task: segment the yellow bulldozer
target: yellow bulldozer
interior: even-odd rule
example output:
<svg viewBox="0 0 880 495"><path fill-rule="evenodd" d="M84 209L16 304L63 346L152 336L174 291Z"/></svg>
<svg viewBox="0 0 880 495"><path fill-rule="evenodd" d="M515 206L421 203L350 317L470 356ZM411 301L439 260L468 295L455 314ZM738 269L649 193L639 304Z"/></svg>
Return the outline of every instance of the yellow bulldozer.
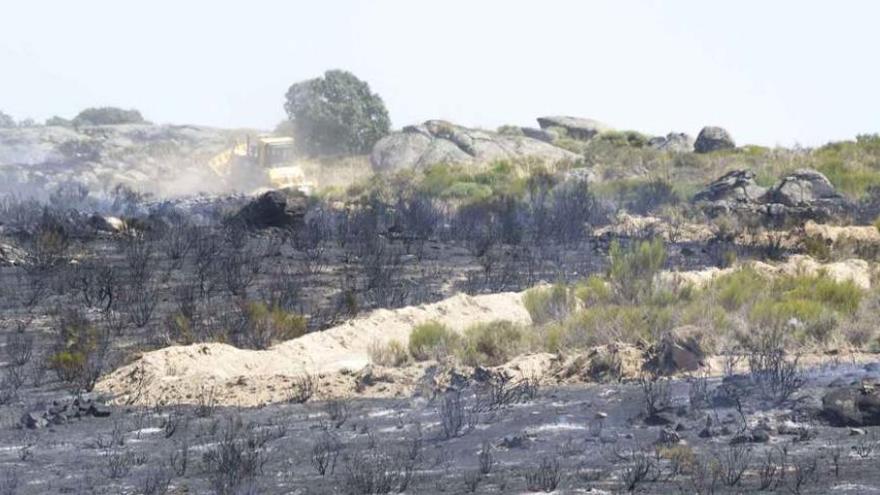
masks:
<svg viewBox="0 0 880 495"><path fill-rule="evenodd" d="M217 175L240 186L256 181L255 186L266 183L273 188L293 188L309 194L317 185L307 179L301 166L296 163L294 140L290 137L262 136L252 137L248 135L244 142L236 143L230 148L218 154L208 161L208 165Z"/></svg>

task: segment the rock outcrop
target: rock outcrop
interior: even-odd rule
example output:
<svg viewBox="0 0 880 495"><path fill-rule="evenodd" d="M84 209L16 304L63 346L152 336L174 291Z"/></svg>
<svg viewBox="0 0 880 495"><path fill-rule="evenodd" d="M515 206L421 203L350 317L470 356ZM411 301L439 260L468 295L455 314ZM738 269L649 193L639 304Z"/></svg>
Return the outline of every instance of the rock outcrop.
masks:
<svg viewBox="0 0 880 495"><path fill-rule="evenodd" d="M664 136L658 136L649 140L648 145L653 148L658 150L676 152L681 153L694 151L695 141L689 134L672 132Z"/></svg>
<svg viewBox="0 0 880 495"><path fill-rule="evenodd" d="M812 206L823 203L837 204L844 199L842 195L836 191L830 181L820 172L810 169L798 169L785 177L769 191L766 202L777 203L787 206L794 207Z"/></svg>
<svg viewBox="0 0 880 495"><path fill-rule="evenodd" d="M734 170L725 174L711 183L704 189L695 195L693 199L698 202L710 202L730 207L741 204L759 203L768 190L760 186L755 182L756 174L749 170Z"/></svg>
<svg viewBox="0 0 880 495"><path fill-rule="evenodd" d="M755 174L747 170L736 170L729 172L713 182L693 197L693 201L703 207L704 211L714 216L729 213L749 215L759 215L768 220L776 222L790 220L805 221L810 220L823 221L843 215L852 208L843 196L837 192L825 176L817 171L809 169L800 169L784 177L768 190L755 183Z"/></svg>
<svg viewBox="0 0 880 495"><path fill-rule="evenodd" d="M401 131L390 134L375 144L370 158L374 170L381 172L412 168L422 168L441 163L456 164L482 164L496 160L530 158L548 162L574 161L578 159L578 155L544 141L523 135L500 133L468 128L437 120L432 120L416 126L408 126Z"/></svg>
<svg viewBox="0 0 880 495"><path fill-rule="evenodd" d="M720 127L708 126L702 129L697 138L694 144L694 150L698 153L705 153L727 149L732 149L736 147L734 140L726 130Z"/></svg>
<svg viewBox="0 0 880 495"><path fill-rule="evenodd" d="M693 326L687 326L678 328L661 336L659 340L649 352L649 357L646 363L646 367L661 375L670 375L687 371L696 371L704 364L705 354L701 347L699 337L700 329Z"/></svg>
<svg viewBox="0 0 880 495"><path fill-rule="evenodd" d="M28 412L21 416L20 423L23 428L32 429L38 429L53 425L65 424L75 419L81 419L87 417L103 418L111 415L111 409L103 404L87 399L76 398L71 401L53 401L52 405L45 409Z"/></svg>
<svg viewBox="0 0 880 495"><path fill-rule="evenodd" d="M556 128L564 130L568 137L581 140L588 140L599 134L612 130L612 128L596 120L569 116L547 116L537 118L539 126L543 129L552 129Z"/></svg>
<svg viewBox="0 0 880 495"><path fill-rule="evenodd" d="M55 126L41 126L0 129L0 193L9 192L20 194L43 194L63 184L74 183L85 185L91 191L110 191L119 184L127 185L139 191L166 195L221 192L227 189L228 184L223 184L207 165L209 161L238 138L243 140L245 132L197 126L174 125L126 124L124 125L67 127Z"/></svg>
<svg viewBox="0 0 880 495"><path fill-rule="evenodd" d="M300 228L303 224L308 202L306 195L296 190L290 189L268 191L259 196L243 207L235 216L235 220L250 228L259 229L271 228L294 229Z"/></svg>
<svg viewBox="0 0 880 495"><path fill-rule="evenodd" d="M829 392L823 397L821 414L832 426L847 427L880 426L880 390L875 389L874 385L868 383L857 386L837 388Z"/></svg>

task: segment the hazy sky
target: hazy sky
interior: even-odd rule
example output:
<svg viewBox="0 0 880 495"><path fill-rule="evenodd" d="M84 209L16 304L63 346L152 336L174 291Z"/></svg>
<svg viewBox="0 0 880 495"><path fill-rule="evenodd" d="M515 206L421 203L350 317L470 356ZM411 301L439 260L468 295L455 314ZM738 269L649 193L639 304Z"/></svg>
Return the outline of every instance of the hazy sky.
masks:
<svg viewBox="0 0 880 495"><path fill-rule="evenodd" d="M535 125L534 117L547 114L566 114L596 118L619 128L629 128L657 134L675 130L696 134L705 123L725 126L740 143L813 145L866 132L880 132L880 1L558 1L544 0L256 1L0 0L0 109L18 118L31 117L41 120L55 114L70 117L86 106L109 105L139 108L151 121L270 128L284 117L283 96L290 84L336 67L351 70L384 97L395 127L434 118L493 128L501 124Z"/></svg>

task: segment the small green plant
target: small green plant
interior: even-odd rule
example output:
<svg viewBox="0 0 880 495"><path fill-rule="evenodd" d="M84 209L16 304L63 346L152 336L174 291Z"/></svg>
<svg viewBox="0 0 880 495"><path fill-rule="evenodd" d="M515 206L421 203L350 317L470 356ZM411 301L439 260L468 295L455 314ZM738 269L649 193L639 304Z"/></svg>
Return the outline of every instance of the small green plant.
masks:
<svg viewBox="0 0 880 495"><path fill-rule="evenodd" d="M533 323L540 325L552 321L556 321L562 319L571 311L572 302L568 288L565 284L559 283L549 287L539 287L528 290L523 296L523 303L532 318Z"/></svg>
<svg viewBox="0 0 880 495"><path fill-rule="evenodd" d="M398 367L406 364L409 360L409 355L405 346L397 340L392 340L384 345L378 342L372 343L368 348L368 354L372 363L389 367Z"/></svg>
<svg viewBox="0 0 880 495"><path fill-rule="evenodd" d="M433 358L438 358L443 357L449 354L457 347L460 342L461 338L446 326L436 321L430 321L416 326L412 331L410 335L408 348L411 355L417 360L421 361Z"/></svg>
<svg viewBox="0 0 880 495"><path fill-rule="evenodd" d="M461 359L464 364L475 366L481 365L488 366L497 366L505 363L526 345L526 334L523 328L509 321L499 320L470 327L464 331L464 345L461 349Z"/></svg>
<svg viewBox="0 0 880 495"><path fill-rule="evenodd" d="M653 278L663 267L666 261L666 250L662 239L656 238L653 240L640 242L628 248L623 248L617 240L612 243L609 251L611 264L609 271L609 276L619 297L625 301L635 302L650 294L653 288Z"/></svg>
<svg viewBox="0 0 880 495"><path fill-rule="evenodd" d="M307 329L306 319L300 315L288 312L277 306L269 306L262 302L245 302L242 309L246 322L242 334L233 335L231 339L235 344L251 348L262 349L268 348L271 344L296 338L305 334Z"/></svg>
<svg viewBox="0 0 880 495"><path fill-rule="evenodd" d="M104 361L109 344L107 333L97 328L81 313L77 311L67 311L58 316L56 321L57 341L55 351L48 356L48 366L57 373L58 378L69 385L74 392L91 391L103 371Z"/></svg>

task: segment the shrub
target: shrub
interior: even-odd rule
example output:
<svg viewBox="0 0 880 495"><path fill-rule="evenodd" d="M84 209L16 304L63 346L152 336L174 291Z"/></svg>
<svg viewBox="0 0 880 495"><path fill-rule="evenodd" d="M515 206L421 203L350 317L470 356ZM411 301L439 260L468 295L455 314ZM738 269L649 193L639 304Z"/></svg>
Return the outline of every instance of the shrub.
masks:
<svg viewBox="0 0 880 495"><path fill-rule="evenodd" d="M461 340L460 337L443 324L435 321L430 321L416 326L412 331L410 335L408 348L411 355L417 360L426 360L432 358L439 358L447 355L455 349Z"/></svg>
<svg viewBox="0 0 880 495"><path fill-rule="evenodd" d="M540 462L525 472L524 476L526 481L526 485L529 491L536 492L541 491L547 493L554 492L560 484L562 477L562 472L559 461L554 457L545 457L541 458Z"/></svg>
<svg viewBox="0 0 880 495"><path fill-rule="evenodd" d="M572 302L569 296L569 291L565 284L559 283L547 288L540 287L527 290L523 296L523 303L526 309L529 313L533 322L538 325L563 319L570 311Z"/></svg>
<svg viewBox="0 0 880 495"><path fill-rule="evenodd" d="M612 243L609 253L611 264L609 271L609 275L617 293L623 300L633 302L649 294L653 287L653 278L663 267L666 261L666 250L662 239L657 238L651 241L642 241L624 250L617 241Z"/></svg>
<svg viewBox="0 0 880 495"><path fill-rule="evenodd" d="M311 154L358 153L368 153L376 142L389 132L390 122L384 103L379 95L371 92L369 85L349 72L340 70L329 70L321 77L293 84L287 92L285 108L292 123L297 144L302 150Z"/></svg>
<svg viewBox="0 0 880 495"><path fill-rule="evenodd" d="M714 281L712 285L718 296L718 300L724 308L730 311L738 310L746 304L750 303L761 295L769 285L769 280L750 267L744 267L741 269L737 270L730 274L720 277Z"/></svg>
<svg viewBox="0 0 880 495"><path fill-rule="evenodd" d="M136 110L126 110L114 107L96 107L94 108L88 108L80 112L73 120L73 124L77 126L86 125L112 125L131 124L146 123L140 112Z"/></svg>
<svg viewBox="0 0 880 495"><path fill-rule="evenodd" d="M409 360L409 356L406 347L397 340L392 340L383 345L377 342L372 343L368 348L368 352L371 362L383 366L397 367L403 365Z"/></svg>
<svg viewBox="0 0 880 495"><path fill-rule="evenodd" d="M600 304L604 304L610 302L612 298L612 293L611 289L605 280L598 276L592 275L585 280L578 283L574 289L574 294L577 299L587 307Z"/></svg>
<svg viewBox="0 0 880 495"><path fill-rule="evenodd" d="M624 179L611 181L601 184L598 189L601 195L617 202L620 207L634 214L643 215L658 210L661 206L678 204L681 200L675 188L670 182L662 179L643 179Z"/></svg>
<svg viewBox="0 0 880 495"><path fill-rule="evenodd" d="M243 310L246 321L243 334L233 336L233 342L242 346L259 349L265 349L274 343L293 339L305 335L307 328L306 319L300 315L288 312L276 306L271 307L261 302L249 302L244 304Z"/></svg>
<svg viewBox="0 0 880 495"><path fill-rule="evenodd" d="M775 285L773 292L778 293L783 292L786 299L802 299L819 303L827 306L843 314L853 314L857 309L864 293L862 289L857 286L850 280L839 282L824 273L814 276L787 277L779 279Z"/></svg>
<svg viewBox="0 0 880 495"><path fill-rule="evenodd" d="M476 325L466 329L464 335L465 341L462 351L462 361L466 364L475 366L480 365L497 366L505 363L519 350L523 348L526 339L523 328L508 321L499 320L493 322Z"/></svg>
<svg viewBox="0 0 880 495"><path fill-rule="evenodd" d="M54 370L59 378L74 388L77 392L91 390L102 372L109 343L106 333L96 328L83 314L76 311L68 311L58 316L56 321L57 343L54 352L48 356L48 366Z"/></svg>
<svg viewBox="0 0 880 495"><path fill-rule="evenodd" d="M672 329L675 323L673 316L675 308L649 305L605 305L580 311L572 315L564 324L566 328L566 340L568 344L583 347L590 347L618 342L637 343L653 342L655 336Z"/></svg>

